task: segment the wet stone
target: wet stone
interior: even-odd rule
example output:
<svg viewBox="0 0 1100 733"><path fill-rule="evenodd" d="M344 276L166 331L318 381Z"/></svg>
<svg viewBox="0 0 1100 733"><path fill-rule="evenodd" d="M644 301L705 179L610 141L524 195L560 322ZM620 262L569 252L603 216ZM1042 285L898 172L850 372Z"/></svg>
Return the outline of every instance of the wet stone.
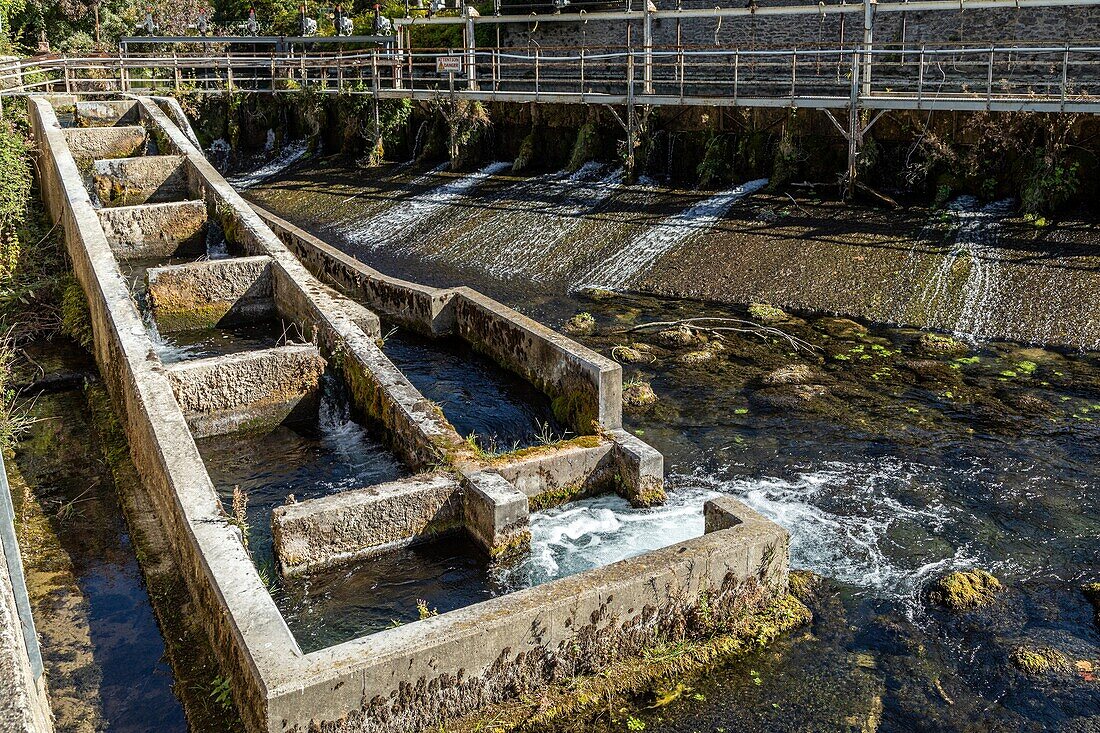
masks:
<svg viewBox="0 0 1100 733"><path fill-rule="evenodd" d="M596 321L590 313L584 312L574 316L567 321L564 327L565 334L573 335L590 335L596 332Z"/></svg>
<svg viewBox="0 0 1100 733"><path fill-rule="evenodd" d="M919 348L927 353L948 354L955 354L967 352L968 348L966 344L953 337L941 334L933 333L925 333L921 335L918 344Z"/></svg>
<svg viewBox="0 0 1100 733"><path fill-rule="evenodd" d="M820 318L815 322L814 327L818 330L828 335L836 338L851 339L858 338L865 335L869 332L868 328L857 322L850 319L837 317Z"/></svg>
<svg viewBox="0 0 1100 733"><path fill-rule="evenodd" d="M928 590L928 597L931 602L955 612L959 612L983 607L992 603L1003 588L999 580L989 573L980 569L952 572L935 581Z"/></svg>
<svg viewBox="0 0 1100 733"><path fill-rule="evenodd" d="M808 384L816 381L818 375L811 366L803 364L791 364L776 369L764 375L761 380L764 384L769 385Z"/></svg>
<svg viewBox="0 0 1100 733"><path fill-rule="evenodd" d="M625 407L634 411L641 411L655 404L658 400L657 396L654 392L650 384L643 382L631 382L623 386L623 403Z"/></svg>
<svg viewBox="0 0 1100 733"><path fill-rule="evenodd" d="M670 348L681 348L701 343L705 340L701 336L687 326L679 326L658 332L653 339L660 345Z"/></svg>
<svg viewBox="0 0 1100 733"><path fill-rule="evenodd" d="M748 307L748 313L751 318L766 324L780 323L789 319L788 313L779 308L765 303L751 303Z"/></svg>

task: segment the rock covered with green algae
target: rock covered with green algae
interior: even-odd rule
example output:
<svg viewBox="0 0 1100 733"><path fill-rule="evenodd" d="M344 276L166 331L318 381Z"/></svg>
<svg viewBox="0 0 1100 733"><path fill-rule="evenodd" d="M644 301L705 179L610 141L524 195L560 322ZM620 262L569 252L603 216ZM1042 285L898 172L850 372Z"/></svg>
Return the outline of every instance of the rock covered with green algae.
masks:
<svg viewBox="0 0 1100 733"><path fill-rule="evenodd" d="M947 574L933 583L928 590L928 598L931 602L955 612L966 611L984 607L992 603L1004 587L996 577L980 568L966 571L958 571Z"/></svg>
<svg viewBox="0 0 1100 733"><path fill-rule="evenodd" d="M942 354L952 354L963 353L969 350L967 345L961 341L951 336L942 334L932 333L925 333L920 336L918 343L919 348L927 353Z"/></svg>
<svg viewBox="0 0 1100 733"><path fill-rule="evenodd" d="M568 320L564 327L564 331L570 335L590 335L596 332L596 323L594 318L589 312L583 312L577 314Z"/></svg>
<svg viewBox="0 0 1100 733"><path fill-rule="evenodd" d="M624 407L634 411L641 411L655 404L659 400L649 383L638 381L634 381L624 385L622 397Z"/></svg>
<svg viewBox="0 0 1100 733"><path fill-rule="evenodd" d="M1067 670L1070 662L1066 656L1059 651L1049 647L1036 647L1020 646L1013 650L1009 658L1017 668L1026 673L1036 675Z"/></svg>
<svg viewBox="0 0 1100 733"><path fill-rule="evenodd" d="M751 303L748 307L748 313L751 318L766 324L780 323L789 319L788 314L780 308L764 303Z"/></svg>

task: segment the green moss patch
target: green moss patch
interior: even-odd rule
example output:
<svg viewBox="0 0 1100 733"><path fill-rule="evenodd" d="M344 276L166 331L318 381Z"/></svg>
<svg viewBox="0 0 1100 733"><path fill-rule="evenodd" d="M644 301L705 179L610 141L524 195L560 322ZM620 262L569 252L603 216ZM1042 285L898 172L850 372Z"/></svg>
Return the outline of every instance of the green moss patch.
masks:
<svg viewBox="0 0 1100 733"><path fill-rule="evenodd" d="M986 571L979 569L952 572L936 581L929 587L928 595L929 601L955 612L959 612L988 606L1004 588L998 579Z"/></svg>

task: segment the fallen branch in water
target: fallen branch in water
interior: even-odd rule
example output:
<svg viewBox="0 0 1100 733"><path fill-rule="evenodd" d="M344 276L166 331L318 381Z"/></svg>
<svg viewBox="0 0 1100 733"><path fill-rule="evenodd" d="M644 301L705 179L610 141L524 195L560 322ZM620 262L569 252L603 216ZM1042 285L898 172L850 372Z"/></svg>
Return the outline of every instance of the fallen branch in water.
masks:
<svg viewBox="0 0 1100 733"><path fill-rule="evenodd" d="M757 336L764 340L775 338L787 341L791 347L797 351L803 349L809 351L820 350L817 346L775 327L759 324L748 320L726 317L696 317L672 321L662 321L639 324L620 332L628 333L685 326L698 331L717 334L725 332L739 333Z"/></svg>

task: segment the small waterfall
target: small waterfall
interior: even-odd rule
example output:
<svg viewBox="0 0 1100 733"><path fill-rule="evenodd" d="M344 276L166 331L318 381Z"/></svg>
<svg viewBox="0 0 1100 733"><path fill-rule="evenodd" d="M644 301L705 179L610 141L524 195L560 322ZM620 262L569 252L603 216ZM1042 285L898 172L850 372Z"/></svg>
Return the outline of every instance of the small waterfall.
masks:
<svg viewBox="0 0 1100 733"><path fill-rule="evenodd" d="M301 140L286 145L280 153L260 167L250 172L243 173L228 177L227 181L237 189L247 189L259 184L283 171L304 157L309 149L309 141ZM271 145L275 144L272 138Z"/></svg>
<svg viewBox="0 0 1100 733"><path fill-rule="evenodd" d="M427 124L427 119L419 125L415 138L412 152L412 156L409 162L414 163L417 159L422 146L423 137L425 133Z"/></svg>
<svg viewBox="0 0 1100 733"><path fill-rule="evenodd" d="M193 358L198 346L183 346L174 344L168 341L160 332L152 312L147 308L141 307L142 317L147 333L152 343L153 348L163 364L173 364Z"/></svg>
<svg viewBox="0 0 1100 733"><path fill-rule="evenodd" d="M956 226L953 244L921 293L920 302L927 313L931 324L951 330L957 334L977 339L1009 335L997 331L996 318L999 306L1003 305L1002 289L1001 256L997 248L1000 236L999 221L1011 213L1014 203L1011 199L993 202L981 207L973 196L962 196L948 203L946 210ZM966 280L959 285L960 270L966 267ZM957 298L952 296L957 289L961 293Z"/></svg>
<svg viewBox="0 0 1100 733"><path fill-rule="evenodd" d="M693 488L671 493L665 505L648 509L633 509L626 500L614 495L605 495L576 501L560 507L531 515L531 551L518 565L504 570L500 578L505 587L516 588L532 586L632 557L702 535L704 530L703 503L719 493L707 488Z"/></svg>
<svg viewBox="0 0 1100 733"><path fill-rule="evenodd" d="M465 195L492 176L511 167L511 162L494 162L473 173L451 180L419 196L400 201L376 216L363 220L354 219L342 226L342 234L364 249L373 250L396 241L422 224L428 219L457 202ZM429 175L413 182L415 184L442 171L444 165L432 171Z"/></svg>
<svg viewBox="0 0 1100 733"><path fill-rule="evenodd" d="M219 222L212 218L208 220L206 234L206 254L207 258L213 260L229 258L228 243L222 227Z"/></svg>
<svg viewBox="0 0 1100 733"><path fill-rule="evenodd" d="M323 479L321 483L332 489L344 489L357 488L365 483L381 463L377 454L378 444L372 440L362 425L352 419L350 394L344 381L331 373L324 373L321 378L318 411L318 431L322 442L349 470L339 472L339 477Z"/></svg>
<svg viewBox="0 0 1100 733"><path fill-rule="evenodd" d="M707 198L691 207L666 219L648 230L613 256L596 265L581 278L577 285L615 289L625 287L640 273L666 253L698 234L711 228L740 200L760 190L768 183L768 179L757 179L734 187Z"/></svg>

